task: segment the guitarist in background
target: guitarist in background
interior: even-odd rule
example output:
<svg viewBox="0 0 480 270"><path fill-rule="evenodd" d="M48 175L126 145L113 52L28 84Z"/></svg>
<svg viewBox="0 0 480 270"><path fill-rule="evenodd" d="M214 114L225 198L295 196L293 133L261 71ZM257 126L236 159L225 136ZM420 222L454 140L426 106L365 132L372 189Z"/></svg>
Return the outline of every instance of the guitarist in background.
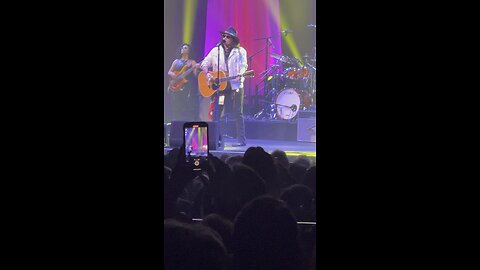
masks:
<svg viewBox="0 0 480 270"><path fill-rule="evenodd" d="M170 106L172 114L172 121L198 121L198 100L199 96L197 88L197 78L199 66L189 74L184 78L188 81L176 90L169 90L171 106ZM180 48L179 58L174 60L168 72L171 81L183 74L177 74L187 65L187 70L197 64L195 60L193 60L190 53L191 47L189 44L184 43Z"/></svg>
<svg viewBox="0 0 480 270"><path fill-rule="evenodd" d="M208 68L212 68L213 73L217 71L218 58L218 52L220 52L220 60L219 69L227 74L227 77L242 74L246 72L248 66L247 61L247 53L245 49L240 46L240 40L237 36L237 31L232 27L231 27L220 33L223 41L219 44L220 48L214 47L209 53L203 61L201 65L202 70L207 74L207 80L212 80L212 75L208 74ZM225 90L219 92L219 101L215 100L216 103L219 102L219 119L215 119L215 111L212 118L219 121L219 129L222 134L226 136L226 125L225 125L227 114L231 114L235 120L236 124L236 133L238 143L232 146L246 146L245 127L243 113L244 89L243 83L245 79L243 76L229 81ZM211 97L215 99L217 95L216 94ZM224 106L221 106L224 101Z"/></svg>

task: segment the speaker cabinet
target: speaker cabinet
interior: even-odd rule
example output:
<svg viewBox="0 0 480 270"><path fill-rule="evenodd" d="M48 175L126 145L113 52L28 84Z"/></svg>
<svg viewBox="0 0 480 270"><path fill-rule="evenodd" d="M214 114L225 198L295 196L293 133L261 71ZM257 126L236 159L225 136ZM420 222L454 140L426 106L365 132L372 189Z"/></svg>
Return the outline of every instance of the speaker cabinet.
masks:
<svg viewBox="0 0 480 270"><path fill-rule="evenodd" d="M171 123L164 123L164 147L169 145L169 141L170 131Z"/></svg>
<svg viewBox="0 0 480 270"><path fill-rule="evenodd" d="M219 130L218 122L214 121L207 121L208 127L209 146L209 150L223 150L224 146L224 142ZM169 147L180 147L183 142L183 124L189 121L172 121L169 129L170 133L169 140Z"/></svg>
<svg viewBox="0 0 480 270"><path fill-rule="evenodd" d="M298 113L297 128L297 141L308 142L316 142L316 111L299 111Z"/></svg>

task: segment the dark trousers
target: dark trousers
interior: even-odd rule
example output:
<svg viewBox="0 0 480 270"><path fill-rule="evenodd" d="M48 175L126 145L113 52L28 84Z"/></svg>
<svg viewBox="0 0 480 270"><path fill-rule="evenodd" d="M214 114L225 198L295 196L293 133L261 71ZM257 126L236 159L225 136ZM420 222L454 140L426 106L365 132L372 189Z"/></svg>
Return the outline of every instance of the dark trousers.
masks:
<svg viewBox="0 0 480 270"><path fill-rule="evenodd" d="M224 104L223 106L218 106L220 110L219 130L222 135L227 135L227 121L235 120L236 133L237 141L240 143L246 143L245 130L245 126L243 112L244 88L241 88L237 91L233 91L229 83L228 84L227 88L220 93L221 95L225 95Z"/></svg>
<svg viewBox="0 0 480 270"><path fill-rule="evenodd" d="M198 95L195 95L188 91L188 89L171 93L170 94L170 105L169 103L171 114L171 121L198 121Z"/></svg>

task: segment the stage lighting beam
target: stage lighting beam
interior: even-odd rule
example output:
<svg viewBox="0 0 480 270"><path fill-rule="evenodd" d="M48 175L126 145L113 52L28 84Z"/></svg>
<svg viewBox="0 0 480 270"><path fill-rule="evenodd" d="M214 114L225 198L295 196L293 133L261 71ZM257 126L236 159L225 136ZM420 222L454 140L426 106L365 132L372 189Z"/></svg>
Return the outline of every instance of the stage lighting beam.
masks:
<svg viewBox="0 0 480 270"><path fill-rule="evenodd" d="M183 13L183 42L186 43L191 44L193 35L194 25L198 0L184 0Z"/></svg>

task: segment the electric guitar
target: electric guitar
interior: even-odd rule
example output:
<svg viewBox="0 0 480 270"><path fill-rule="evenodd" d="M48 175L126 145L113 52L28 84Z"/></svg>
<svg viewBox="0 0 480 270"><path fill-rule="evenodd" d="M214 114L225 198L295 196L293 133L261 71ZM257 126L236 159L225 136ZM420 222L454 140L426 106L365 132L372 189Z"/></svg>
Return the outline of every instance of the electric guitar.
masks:
<svg viewBox="0 0 480 270"><path fill-rule="evenodd" d="M202 63L197 63L189 69L187 71L188 66L186 65L179 71L174 72L176 76L175 78L171 79L169 83L168 90L172 91L173 92L180 90L184 84L188 82L189 81L184 78L188 75L196 68Z"/></svg>
<svg viewBox="0 0 480 270"><path fill-rule="evenodd" d="M255 75L253 70L249 70L243 74L227 77L226 76L225 72L221 71L218 77L218 71L211 71L207 72L213 76L209 83L207 83L207 78L206 74L202 71L198 76L198 85L200 93L204 97L209 97L213 95L217 91L221 91L225 90L227 85L227 81L234 79L238 77L246 77L244 78L252 77Z"/></svg>

